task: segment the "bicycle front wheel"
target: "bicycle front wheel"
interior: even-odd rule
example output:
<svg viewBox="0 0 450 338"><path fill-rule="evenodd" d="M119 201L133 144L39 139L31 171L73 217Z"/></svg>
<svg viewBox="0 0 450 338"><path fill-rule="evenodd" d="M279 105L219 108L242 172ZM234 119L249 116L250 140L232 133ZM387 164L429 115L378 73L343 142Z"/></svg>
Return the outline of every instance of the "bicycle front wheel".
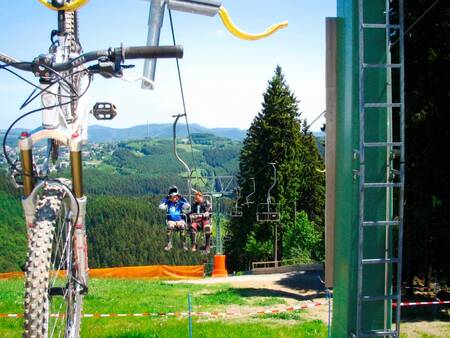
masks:
<svg viewBox="0 0 450 338"><path fill-rule="evenodd" d="M48 184L43 190L36 206L35 217L29 241L28 254L26 266L26 287L24 307L24 320L25 337L79 337L83 296L82 293L83 287L79 281L73 246L74 229L72 220L73 216L70 206L70 200L66 194L66 190L55 184Z"/></svg>

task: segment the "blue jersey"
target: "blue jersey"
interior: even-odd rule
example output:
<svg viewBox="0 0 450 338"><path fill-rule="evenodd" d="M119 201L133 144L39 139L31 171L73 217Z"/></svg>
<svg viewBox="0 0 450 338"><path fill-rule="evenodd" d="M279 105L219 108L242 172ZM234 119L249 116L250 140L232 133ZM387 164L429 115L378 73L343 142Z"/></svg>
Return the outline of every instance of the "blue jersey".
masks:
<svg viewBox="0 0 450 338"><path fill-rule="evenodd" d="M161 201L160 208L165 206L167 209L167 220L172 221L180 221L186 219L181 215L183 214L183 210L187 210L191 207L190 206L188 202L185 198L181 197L177 202L173 202L171 201L166 197Z"/></svg>

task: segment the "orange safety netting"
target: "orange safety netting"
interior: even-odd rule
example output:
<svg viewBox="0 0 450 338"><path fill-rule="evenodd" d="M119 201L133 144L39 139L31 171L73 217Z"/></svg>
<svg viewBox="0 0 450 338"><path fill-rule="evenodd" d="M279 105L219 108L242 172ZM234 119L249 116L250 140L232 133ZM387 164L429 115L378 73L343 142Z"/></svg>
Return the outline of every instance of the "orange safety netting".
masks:
<svg viewBox="0 0 450 338"><path fill-rule="evenodd" d="M202 278L204 275L204 265L181 266L159 265L155 265L153 266L136 266L130 267L108 268L90 269L88 273L90 278L115 278L138 279L167 279L176 280L181 279ZM0 279L22 278L24 274L21 272L9 272L7 273L0 273Z"/></svg>

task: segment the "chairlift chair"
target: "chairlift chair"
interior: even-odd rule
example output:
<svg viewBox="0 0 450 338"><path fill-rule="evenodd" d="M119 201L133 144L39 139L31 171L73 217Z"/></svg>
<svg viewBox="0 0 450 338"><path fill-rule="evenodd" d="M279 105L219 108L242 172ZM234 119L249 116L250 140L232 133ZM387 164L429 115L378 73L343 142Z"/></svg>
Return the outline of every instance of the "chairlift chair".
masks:
<svg viewBox="0 0 450 338"><path fill-rule="evenodd" d="M276 222L280 221L279 204L280 203L261 203L257 205L256 220L259 222Z"/></svg>
<svg viewBox="0 0 450 338"><path fill-rule="evenodd" d="M250 200L250 196L252 196L256 191L255 179L254 178L250 178L253 184L253 190L250 194L245 197L246 201L241 205L244 206L248 207L255 202L251 201Z"/></svg>
<svg viewBox="0 0 450 338"><path fill-rule="evenodd" d="M260 222L278 222L280 219L279 207L279 203L272 203L270 193L273 188L276 184L276 168L274 163L269 163L273 168L273 182L272 186L268 189L266 203L261 203L257 205L256 216L256 220Z"/></svg>
<svg viewBox="0 0 450 338"><path fill-rule="evenodd" d="M243 211L241 206L237 205L237 200L236 203L232 208L230 214L230 216L235 218L242 217L243 215Z"/></svg>
<svg viewBox="0 0 450 338"><path fill-rule="evenodd" d="M236 193L236 197L235 202L231 209L230 216L236 218L241 217L243 216L243 212L242 207L238 204L240 197L240 188L238 187L235 189Z"/></svg>

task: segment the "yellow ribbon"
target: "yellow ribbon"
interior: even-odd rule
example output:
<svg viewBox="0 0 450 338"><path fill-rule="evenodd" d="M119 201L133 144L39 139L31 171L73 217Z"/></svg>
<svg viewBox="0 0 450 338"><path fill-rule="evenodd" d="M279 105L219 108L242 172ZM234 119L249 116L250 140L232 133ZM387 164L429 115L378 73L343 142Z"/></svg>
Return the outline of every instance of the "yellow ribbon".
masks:
<svg viewBox="0 0 450 338"><path fill-rule="evenodd" d="M224 7L220 7L219 12L220 17L224 25L228 30L231 33L237 37L246 40L258 40L266 37L271 35L280 29L285 28L289 23L286 21L273 25L267 28L264 32L257 34L253 34L247 33L239 29L232 21L227 11Z"/></svg>

